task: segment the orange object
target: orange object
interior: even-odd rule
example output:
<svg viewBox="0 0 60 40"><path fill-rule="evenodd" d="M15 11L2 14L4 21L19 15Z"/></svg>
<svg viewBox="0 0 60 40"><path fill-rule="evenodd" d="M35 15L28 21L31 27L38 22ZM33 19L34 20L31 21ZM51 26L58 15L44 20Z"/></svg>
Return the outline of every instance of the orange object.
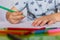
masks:
<svg viewBox="0 0 60 40"><path fill-rule="evenodd" d="M26 33L26 35L31 32L28 31L24 32L20 31L19 33L19 31L7 30L2 30L4 31L0 30L0 34L8 34L8 33L12 34L21 35L25 35Z"/></svg>
<svg viewBox="0 0 60 40"><path fill-rule="evenodd" d="M42 30L46 28L8 28L5 30L0 30L0 34L8 34L8 33L20 35L28 35L28 34L32 33L32 31L38 30Z"/></svg>

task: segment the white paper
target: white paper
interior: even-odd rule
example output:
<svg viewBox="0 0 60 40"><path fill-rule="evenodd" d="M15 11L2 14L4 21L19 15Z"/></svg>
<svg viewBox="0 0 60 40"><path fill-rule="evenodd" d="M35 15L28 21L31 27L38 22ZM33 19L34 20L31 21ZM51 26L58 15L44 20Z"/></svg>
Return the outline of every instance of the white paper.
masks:
<svg viewBox="0 0 60 40"><path fill-rule="evenodd" d="M42 26L43 27L38 26L36 27L32 26L32 22L34 21L27 21L29 22L24 22L17 24L11 24L8 22L0 22L0 28L9 28L7 27L14 28L40 28L44 27L48 28L59 27L60 29L60 22L55 23L55 24Z"/></svg>
<svg viewBox="0 0 60 40"><path fill-rule="evenodd" d="M19 23L19 24L11 24L7 22L0 22L0 28L4 27L4 28L11 27L11 28L36 28L36 27L32 26L32 21L29 21L29 22ZM38 28L38 27L37 28Z"/></svg>

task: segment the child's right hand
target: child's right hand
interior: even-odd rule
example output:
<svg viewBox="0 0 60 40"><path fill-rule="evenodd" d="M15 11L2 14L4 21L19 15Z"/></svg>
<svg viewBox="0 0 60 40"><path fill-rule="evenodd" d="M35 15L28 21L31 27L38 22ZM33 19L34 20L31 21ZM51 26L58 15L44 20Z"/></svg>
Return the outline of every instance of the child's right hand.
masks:
<svg viewBox="0 0 60 40"><path fill-rule="evenodd" d="M24 17L22 12L16 11L18 12L12 12L14 13L8 12L6 13L6 17L9 22L13 24L16 24L20 22Z"/></svg>

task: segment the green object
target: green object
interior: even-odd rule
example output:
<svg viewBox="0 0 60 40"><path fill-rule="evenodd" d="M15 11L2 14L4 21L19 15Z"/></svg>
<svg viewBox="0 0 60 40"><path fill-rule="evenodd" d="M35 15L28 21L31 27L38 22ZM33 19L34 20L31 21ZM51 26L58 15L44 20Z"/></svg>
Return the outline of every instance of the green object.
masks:
<svg viewBox="0 0 60 40"><path fill-rule="evenodd" d="M0 40L11 40L6 36L0 36Z"/></svg>
<svg viewBox="0 0 60 40"><path fill-rule="evenodd" d="M0 6L0 8L6 10L10 12L17 12L14 10L12 10L3 6ZM24 9L20 10L21 11ZM23 14L23 16L24 16L24 15Z"/></svg>
<svg viewBox="0 0 60 40"><path fill-rule="evenodd" d="M0 6L0 8L6 10L10 12L15 12L15 11L10 9L3 6Z"/></svg>
<svg viewBox="0 0 60 40"><path fill-rule="evenodd" d="M49 36L46 34L32 34L30 35L26 36L28 35L22 36L20 36L20 39L22 37L22 40L60 40L60 36Z"/></svg>

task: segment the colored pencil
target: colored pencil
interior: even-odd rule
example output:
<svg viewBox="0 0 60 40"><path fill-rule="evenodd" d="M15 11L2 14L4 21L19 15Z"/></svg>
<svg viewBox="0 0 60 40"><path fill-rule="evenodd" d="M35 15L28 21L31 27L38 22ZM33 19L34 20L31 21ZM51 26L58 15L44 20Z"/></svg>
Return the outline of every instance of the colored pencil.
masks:
<svg viewBox="0 0 60 40"><path fill-rule="evenodd" d="M10 12L15 12L15 11L10 9L3 6L0 6L0 8L6 10Z"/></svg>
<svg viewBox="0 0 60 40"><path fill-rule="evenodd" d="M40 28L7 28L7 30L26 30L30 31L39 30L44 30L46 28L44 27Z"/></svg>

